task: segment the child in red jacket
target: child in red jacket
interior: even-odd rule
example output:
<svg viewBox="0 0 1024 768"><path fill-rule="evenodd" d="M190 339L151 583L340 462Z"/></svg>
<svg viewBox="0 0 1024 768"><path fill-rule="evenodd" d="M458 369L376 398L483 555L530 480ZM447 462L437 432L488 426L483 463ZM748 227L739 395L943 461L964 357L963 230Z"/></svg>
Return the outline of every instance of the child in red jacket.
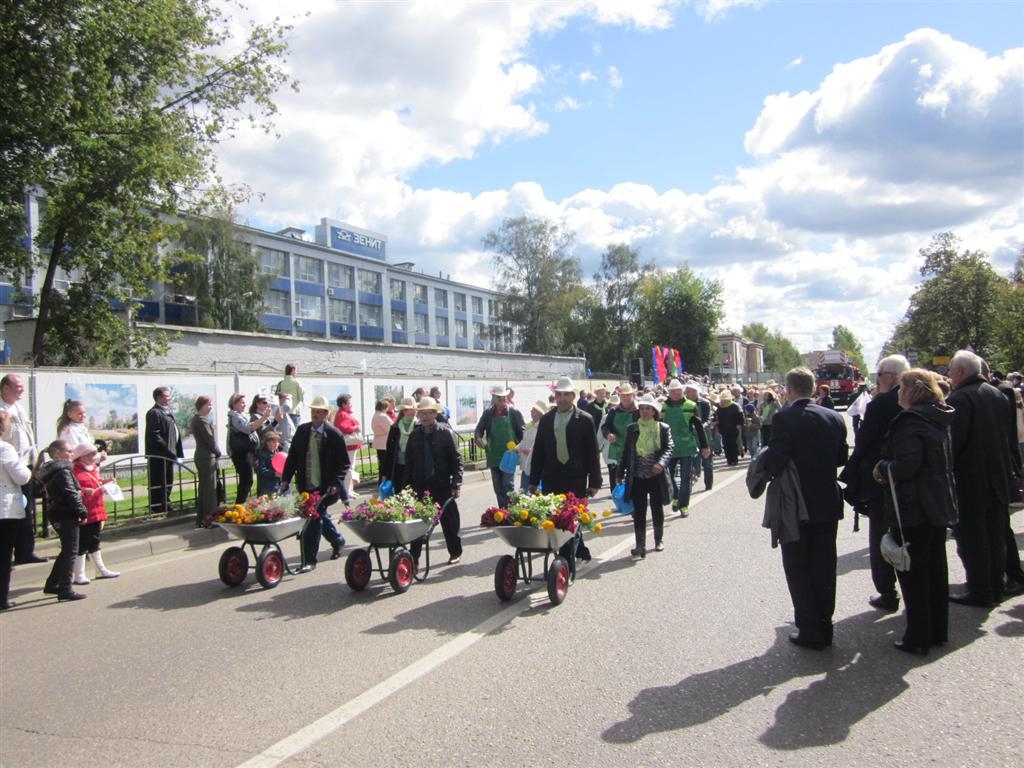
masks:
<svg viewBox="0 0 1024 768"><path fill-rule="evenodd" d="M76 446L72 454L73 462L72 470L82 489L83 502L88 514L86 521L80 525L78 555L75 561L73 575L73 583L79 585L89 584L90 580L85 575L86 556L90 554L97 571L97 578L117 578L121 573L108 569L104 564L100 550L100 533L107 518L102 487L104 481L100 477L98 464L98 450L90 442Z"/></svg>

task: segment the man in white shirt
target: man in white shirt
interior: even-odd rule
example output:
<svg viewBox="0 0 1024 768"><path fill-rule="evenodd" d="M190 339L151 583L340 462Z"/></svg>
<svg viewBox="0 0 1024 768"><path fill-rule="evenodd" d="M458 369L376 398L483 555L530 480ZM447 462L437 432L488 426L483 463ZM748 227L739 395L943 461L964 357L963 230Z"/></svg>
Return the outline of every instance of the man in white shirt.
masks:
<svg viewBox="0 0 1024 768"><path fill-rule="evenodd" d="M24 393L25 387L19 375L7 374L0 381L0 410L10 413L10 427L2 439L14 446L23 462L32 470L36 456L36 447L31 423L19 403ZM22 564L46 562L47 558L34 554L34 531L35 507L31 481L21 488L26 500L26 513L23 527L19 534L14 551L14 564Z"/></svg>

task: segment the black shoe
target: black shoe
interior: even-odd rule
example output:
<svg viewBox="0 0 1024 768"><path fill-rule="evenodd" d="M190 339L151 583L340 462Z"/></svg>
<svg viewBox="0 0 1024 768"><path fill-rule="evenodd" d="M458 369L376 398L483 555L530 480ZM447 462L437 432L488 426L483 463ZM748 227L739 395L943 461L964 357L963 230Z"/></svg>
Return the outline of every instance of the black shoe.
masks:
<svg viewBox="0 0 1024 768"><path fill-rule="evenodd" d="M315 570L317 565L316 563L308 563L303 565L299 568L298 573L308 573Z"/></svg>
<svg viewBox="0 0 1024 768"><path fill-rule="evenodd" d="M1008 580L1004 588L1004 597L1015 596L1024 594L1024 581Z"/></svg>
<svg viewBox="0 0 1024 768"><path fill-rule="evenodd" d="M643 545L642 546L631 549L631 557L638 557L642 559L646 558L646 549Z"/></svg>
<svg viewBox="0 0 1024 768"><path fill-rule="evenodd" d="M924 646L911 645L902 640L894 641L894 647L898 650L908 653L923 656L928 654L928 648Z"/></svg>
<svg viewBox="0 0 1024 768"><path fill-rule="evenodd" d="M664 551L664 546L663 542L660 541L655 544L655 550L656 552L660 552Z"/></svg>
<svg viewBox="0 0 1024 768"><path fill-rule="evenodd" d="M20 559L15 559L14 564L17 565L22 565L48 562L48 558L32 554L28 558Z"/></svg>
<svg viewBox="0 0 1024 768"><path fill-rule="evenodd" d="M59 602L74 601L84 599L87 597L85 594L79 593L69 589L66 591L62 591L58 593L57 598Z"/></svg>
<svg viewBox="0 0 1024 768"><path fill-rule="evenodd" d="M0 604L0 611L5 610L13 609L16 605L16 603L12 601L7 601Z"/></svg>
<svg viewBox="0 0 1024 768"><path fill-rule="evenodd" d="M344 541L338 542L332 545L332 553L330 557L331 560L335 560L339 559L342 555L341 551L344 545Z"/></svg>
<svg viewBox="0 0 1024 768"><path fill-rule="evenodd" d="M51 595L57 595L58 591L56 588L48 586L44 586L42 590L44 594Z"/></svg>
<svg viewBox="0 0 1024 768"><path fill-rule="evenodd" d="M588 548L584 547L577 548L576 558L584 562L590 562L592 558L591 554Z"/></svg>
<svg viewBox="0 0 1024 768"><path fill-rule="evenodd" d="M792 643L797 646L814 650L824 650L826 644L824 640L812 640L803 638L800 632L798 631L790 634L788 639Z"/></svg>
<svg viewBox="0 0 1024 768"><path fill-rule="evenodd" d="M899 598L894 596L879 595L869 598L869 605L879 610L887 612L895 612L899 610Z"/></svg>
<svg viewBox="0 0 1024 768"><path fill-rule="evenodd" d="M951 602L962 605L989 608L994 605L993 600L967 592L960 594L950 594L948 599Z"/></svg>

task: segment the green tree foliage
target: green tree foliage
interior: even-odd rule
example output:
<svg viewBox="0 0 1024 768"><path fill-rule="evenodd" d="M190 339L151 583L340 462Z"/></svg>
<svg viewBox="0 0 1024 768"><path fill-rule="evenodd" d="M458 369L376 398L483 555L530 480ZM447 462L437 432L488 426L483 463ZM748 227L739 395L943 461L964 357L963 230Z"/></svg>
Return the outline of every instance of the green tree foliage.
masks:
<svg viewBox="0 0 1024 768"><path fill-rule="evenodd" d="M717 360L718 353L715 335L724 314L721 283L714 280L704 280L685 264L674 270L657 269L641 278L637 288L636 335L643 345L643 349L634 350L649 360L650 346L657 344L679 349L686 370L695 374L702 372Z"/></svg>
<svg viewBox="0 0 1024 768"><path fill-rule="evenodd" d="M577 294L576 301L570 312L565 329L564 345L565 353L586 358L588 367L595 371L621 372L621 350L615 346L615 336L611 333L607 310L596 288L583 286Z"/></svg>
<svg viewBox="0 0 1024 768"><path fill-rule="evenodd" d="M178 271L177 283L182 291L193 298L198 316L198 325L202 327L254 332L264 331L260 318L264 308L264 295L270 284L270 277L260 274L260 261L235 220L234 212L228 207L207 217L190 219L183 237L182 262Z"/></svg>
<svg viewBox="0 0 1024 768"><path fill-rule="evenodd" d="M934 356L949 355L959 349L971 347L980 355L995 362L999 351L997 336L1000 294L1008 282L994 271L983 252L958 250L959 239L952 233L947 232L934 237L926 248L919 250L924 261L920 271L924 279L911 297L909 307L899 331L900 335L897 346L905 346L908 353L916 353L920 362L927 363Z"/></svg>
<svg viewBox="0 0 1024 768"><path fill-rule="evenodd" d="M596 289L603 302L604 337L609 338L611 347L595 358L601 370L626 370L627 357L635 356L640 346L639 340L635 335L636 304L635 299L640 281L655 268L653 263L640 264L639 252L624 244L610 245L602 256L601 265L594 277Z"/></svg>
<svg viewBox="0 0 1024 768"><path fill-rule="evenodd" d="M273 93L289 81L282 65L287 27L275 24L251 27L245 40L232 40L229 22L212 0L21 0L3 5L0 15L0 111L4 116L0 137L0 267L25 279L36 266L46 270L42 285L28 285L39 308L32 354L35 363L84 364L83 348L92 347L87 356L116 362L144 358L154 347L131 322L133 307L167 276L167 264L158 254L158 244L174 239L177 212L196 208L203 194L216 184L213 148L244 117L266 129L274 112ZM25 249L24 199L28 190L36 190L46 201L34 249ZM62 297L53 290L59 267L81 282ZM98 333L81 328L83 315Z"/></svg>
<svg viewBox="0 0 1024 768"><path fill-rule="evenodd" d="M582 295L582 270L577 258L571 252L575 235L564 231L555 223L548 220L520 217L504 220L500 228L484 237L484 246L494 251L497 287L504 295L499 318L513 327L519 340L519 352L538 354L565 354L566 332L571 314Z"/></svg>
<svg viewBox="0 0 1024 768"><path fill-rule="evenodd" d="M996 351L991 362L993 367L1006 371L1024 369L1024 246L1021 251L1009 280L1000 289L997 301L996 320L994 335Z"/></svg>
<svg viewBox="0 0 1024 768"><path fill-rule="evenodd" d="M805 364L804 358L792 342L778 331L772 332L763 323L748 323L741 328L741 335L764 346L765 371L785 372L795 367Z"/></svg>
<svg viewBox="0 0 1024 768"><path fill-rule="evenodd" d="M833 348L845 351L850 361L861 370L862 374L867 371L861 343L855 336L852 331L845 326L840 324L834 327L832 335L833 339Z"/></svg>

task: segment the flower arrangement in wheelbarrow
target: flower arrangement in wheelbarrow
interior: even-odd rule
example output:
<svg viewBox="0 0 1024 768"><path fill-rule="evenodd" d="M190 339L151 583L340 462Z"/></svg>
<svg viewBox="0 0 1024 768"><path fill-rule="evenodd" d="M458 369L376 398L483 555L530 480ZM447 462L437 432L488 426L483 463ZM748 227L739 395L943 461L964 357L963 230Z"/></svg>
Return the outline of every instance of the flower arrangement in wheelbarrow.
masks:
<svg viewBox="0 0 1024 768"><path fill-rule="evenodd" d="M481 520L481 526L488 527L507 525L519 527L532 527L547 531L560 530L574 532L581 526L594 533L600 533L602 526L597 513L590 511L587 499L578 497L573 494L542 494L526 495L514 493L509 496L508 508L491 507L484 511ZM609 516L611 512L607 511L604 516Z"/></svg>
<svg viewBox="0 0 1024 768"><path fill-rule="evenodd" d="M436 523L440 516L441 507L426 493L423 499L418 498L410 486L397 493L386 498L371 497L354 508L346 509L342 514L342 521L347 522L403 522L413 520L421 520Z"/></svg>
<svg viewBox="0 0 1024 768"><path fill-rule="evenodd" d="M244 504L231 505L218 509L211 518L211 522L252 525L273 523L299 516L310 519L317 519L320 515L318 508L320 494L315 491L311 493L304 492L297 495L265 495L248 499Z"/></svg>

